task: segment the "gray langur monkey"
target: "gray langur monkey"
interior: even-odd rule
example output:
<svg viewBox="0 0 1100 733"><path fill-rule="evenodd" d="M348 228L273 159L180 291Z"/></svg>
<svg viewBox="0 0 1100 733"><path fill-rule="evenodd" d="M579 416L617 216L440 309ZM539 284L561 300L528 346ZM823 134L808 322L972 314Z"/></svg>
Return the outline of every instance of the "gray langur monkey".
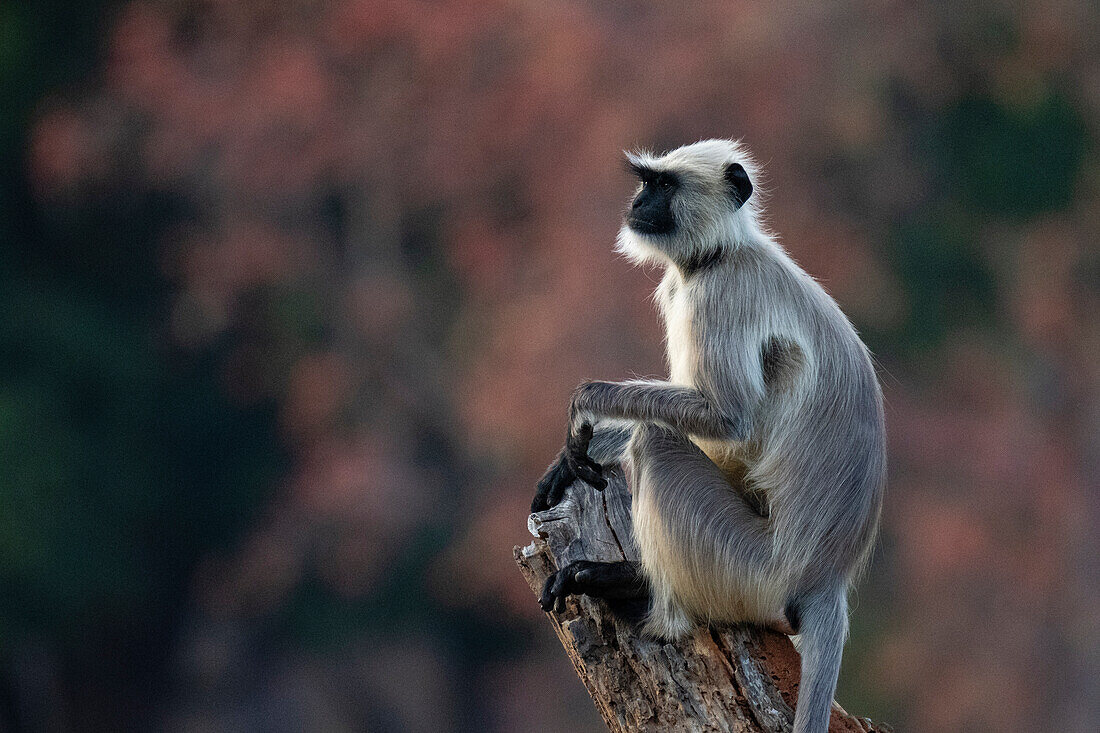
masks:
<svg viewBox="0 0 1100 733"><path fill-rule="evenodd" d="M618 249L634 261L664 264L667 270L655 294L666 332L670 379L583 383L572 395L566 448L540 481L532 510L540 511L558 503L576 478L603 489L602 465L623 459L631 480L633 528L641 563L574 562L549 577L540 600L543 609L562 608L565 595L579 593L642 604L645 633L660 638L681 638L697 623L748 621L800 636L802 674L794 725L795 733L826 732L847 632L847 593L869 556L878 525L885 478L885 430L881 392L868 351L834 300L763 230L752 194L756 168L738 142L708 139L661 155L629 153L627 162L641 182L618 237Z"/></svg>

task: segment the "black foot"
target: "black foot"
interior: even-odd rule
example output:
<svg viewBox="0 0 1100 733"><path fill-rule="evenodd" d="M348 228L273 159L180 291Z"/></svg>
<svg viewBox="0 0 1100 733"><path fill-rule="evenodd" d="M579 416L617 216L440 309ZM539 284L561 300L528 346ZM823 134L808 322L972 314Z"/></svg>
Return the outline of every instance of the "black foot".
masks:
<svg viewBox="0 0 1100 733"><path fill-rule="evenodd" d="M634 602L622 604L624 613L628 614L640 604L648 604L648 592L644 578L637 563L625 561L610 563L587 561L577 561L567 565L548 577L539 600L542 609L548 612L552 609L563 612L565 599L570 594L584 594L613 601Z"/></svg>
<svg viewBox="0 0 1100 733"><path fill-rule="evenodd" d="M641 624L648 616L651 605L651 599L648 594L642 598L632 599L605 599L610 609L617 619L629 626L635 626Z"/></svg>

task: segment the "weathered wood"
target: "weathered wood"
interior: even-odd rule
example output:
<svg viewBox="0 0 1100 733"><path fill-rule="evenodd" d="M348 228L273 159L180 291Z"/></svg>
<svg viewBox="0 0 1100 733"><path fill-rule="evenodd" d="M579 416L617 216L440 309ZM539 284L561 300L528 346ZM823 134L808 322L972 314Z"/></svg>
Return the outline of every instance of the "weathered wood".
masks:
<svg viewBox="0 0 1100 733"><path fill-rule="evenodd" d="M614 732L671 731L750 733L782 733L790 731L799 678L799 656L788 638L778 633L750 626L715 629L698 628L690 637L671 644L640 637L637 629L617 621L603 602L584 596L569 598L564 613L547 613L557 634L608 727ZM631 533L629 489L621 470L608 473L609 485L602 493L579 483L569 488L561 504L529 517L529 528L536 540L526 548L515 548L515 558L530 587L537 596L550 572L575 560L617 561L639 559ZM891 728L852 717L835 704L830 727L832 733L882 733Z"/></svg>

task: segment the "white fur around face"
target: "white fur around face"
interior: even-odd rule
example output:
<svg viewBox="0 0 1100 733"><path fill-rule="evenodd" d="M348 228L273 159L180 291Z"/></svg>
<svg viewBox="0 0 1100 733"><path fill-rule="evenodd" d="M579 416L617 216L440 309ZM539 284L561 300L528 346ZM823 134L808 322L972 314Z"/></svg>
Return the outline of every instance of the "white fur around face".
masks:
<svg viewBox="0 0 1100 733"><path fill-rule="evenodd" d="M739 243L761 235L758 220L758 196L753 196L738 208L732 199L724 176L726 165L740 163L752 181L756 180L759 169L738 141L713 139L698 142L659 156L642 151L625 153L630 162L653 170L674 172L682 183L674 196L672 207L677 223L676 231L668 235L641 234L624 225L618 234L616 250L636 263L664 264L677 260L690 260L705 256L717 246L736 247Z"/></svg>

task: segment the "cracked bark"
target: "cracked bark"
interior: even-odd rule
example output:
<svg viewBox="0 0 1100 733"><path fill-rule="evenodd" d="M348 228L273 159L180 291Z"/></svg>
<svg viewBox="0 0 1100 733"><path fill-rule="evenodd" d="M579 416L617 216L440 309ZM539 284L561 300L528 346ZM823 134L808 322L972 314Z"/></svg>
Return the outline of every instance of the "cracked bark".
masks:
<svg viewBox="0 0 1100 733"><path fill-rule="evenodd" d="M691 636L671 644L644 638L633 628L616 621L602 600L572 596L564 612L546 614L610 731L675 731L750 733L785 733L791 730L799 676L799 656L787 636L755 627L697 628ZM638 558L631 531L629 491L621 470L608 471L609 486L602 493L579 483L568 489L565 500L552 509L529 516L529 528L536 539L530 546L514 549L515 560L536 597L548 575L560 566L581 559L610 562ZM831 733L885 733L890 727L850 715L834 703L830 729Z"/></svg>

